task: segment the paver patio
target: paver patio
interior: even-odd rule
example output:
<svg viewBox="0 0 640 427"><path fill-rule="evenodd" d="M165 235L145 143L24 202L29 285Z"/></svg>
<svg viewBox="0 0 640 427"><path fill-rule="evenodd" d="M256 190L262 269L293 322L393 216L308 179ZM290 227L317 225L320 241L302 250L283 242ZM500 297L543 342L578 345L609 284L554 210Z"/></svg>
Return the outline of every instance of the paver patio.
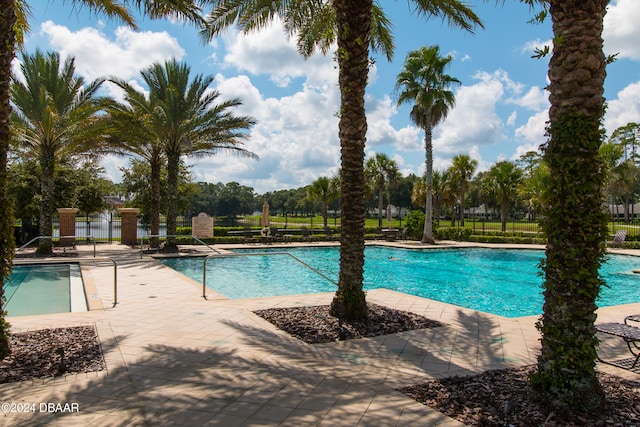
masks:
<svg viewBox="0 0 640 427"><path fill-rule="evenodd" d="M396 388L436 378L535 363L540 342L534 326L537 316L509 319L387 290L367 291L367 301L412 312L446 323L445 327L325 344L309 345L287 335L251 312L261 308L330 304L333 293L234 300L229 300L209 290L207 299L202 299L202 285L123 245L99 245L97 255L112 257L117 263L118 303L114 308L113 263L96 260L82 263L83 276L93 310L86 312L8 318L14 332L48 328L95 324L108 368L104 371L20 383L0 384L1 402L34 403L36 411L0 414L0 425L88 425L97 426L145 425L224 426L460 426L458 422L399 393ZM640 303L600 309L599 321L621 321L626 314L640 313ZM622 345L606 338L602 347L611 357L624 350ZM638 381L640 375L601 364L602 369ZM78 411L51 413L49 403L68 405ZM81 258L93 256L93 247L77 247Z"/></svg>

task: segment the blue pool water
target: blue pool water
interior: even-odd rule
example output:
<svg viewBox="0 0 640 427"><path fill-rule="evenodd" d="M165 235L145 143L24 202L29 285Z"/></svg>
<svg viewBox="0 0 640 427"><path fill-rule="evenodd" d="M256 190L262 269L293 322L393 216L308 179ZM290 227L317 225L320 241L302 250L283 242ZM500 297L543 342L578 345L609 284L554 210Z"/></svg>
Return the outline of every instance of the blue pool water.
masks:
<svg viewBox="0 0 640 427"><path fill-rule="evenodd" d="M460 249L414 250L369 246L365 250L364 290L385 288L507 317L516 317L541 314L543 301L539 263L545 254L540 250ZM326 292L334 292L337 288L334 284L286 256L270 255L212 259L207 260L207 286L228 298L241 298ZM599 306L610 306L640 301L640 275L631 271L640 267L640 258L620 255L610 255L600 271L608 286L601 291ZM288 252L337 282L339 267L339 251L337 247L317 248L286 248ZM172 258L163 260L165 264L198 281L202 282L203 258ZM236 250L240 253L257 252L253 250Z"/></svg>
<svg viewBox="0 0 640 427"><path fill-rule="evenodd" d="M6 301L4 306L9 316L35 315L87 310L86 301L79 266L75 264L40 264L36 265L20 265L14 266L9 280L5 285L5 293Z"/></svg>

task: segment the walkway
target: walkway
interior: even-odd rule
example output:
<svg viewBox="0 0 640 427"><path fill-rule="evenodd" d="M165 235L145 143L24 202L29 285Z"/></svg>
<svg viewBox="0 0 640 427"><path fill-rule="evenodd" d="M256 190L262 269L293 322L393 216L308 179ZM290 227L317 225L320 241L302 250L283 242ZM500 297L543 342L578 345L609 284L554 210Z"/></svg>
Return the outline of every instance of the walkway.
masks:
<svg viewBox="0 0 640 427"><path fill-rule="evenodd" d="M539 338L534 326L537 317L509 319L468 310L434 301L385 290L368 291L367 301L419 314L446 323L445 327L328 344L308 345L293 338L252 313L256 309L302 305L330 304L333 294L304 295L238 300L228 300L210 292L207 301L201 297L201 285L123 245L98 246L98 256L112 256L118 263L118 303L114 309L113 267L110 262L96 261L83 264L83 276L95 309L87 312L9 318L13 332L47 328L96 324L108 367L105 371L0 386L2 402L35 403L35 413L0 413L0 425L99 426L350 426L457 426L461 424L397 392L397 388L444 376L464 375L480 371L535 363ZM602 309L601 314L605 321L619 320L628 313L640 313L640 303L629 306ZM79 411L69 413L40 412L41 403L68 404ZM78 247L83 256L91 257L93 248ZM617 371L633 380L640 376L626 371Z"/></svg>

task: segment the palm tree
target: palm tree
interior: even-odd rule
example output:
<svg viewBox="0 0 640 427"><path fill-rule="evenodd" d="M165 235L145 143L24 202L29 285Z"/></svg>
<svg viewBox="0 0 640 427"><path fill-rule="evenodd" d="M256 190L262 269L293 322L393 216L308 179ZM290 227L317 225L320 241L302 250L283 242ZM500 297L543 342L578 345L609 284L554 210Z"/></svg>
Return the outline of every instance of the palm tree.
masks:
<svg viewBox="0 0 640 427"><path fill-rule="evenodd" d="M477 166L477 160L473 159L468 155L458 155L453 158L453 163L451 167L451 171L454 180L458 187L460 199L460 226L464 226L465 196L468 183L474 173Z"/></svg>
<svg viewBox="0 0 640 427"><path fill-rule="evenodd" d="M502 232L506 231L506 224L509 214L512 202L517 198L518 190L520 184L522 180L522 170L518 168L514 162L506 161L501 161L493 165L488 174L491 188L499 201L500 207L500 212L502 227Z"/></svg>
<svg viewBox="0 0 640 427"><path fill-rule="evenodd" d="M308 190L308 195L310 199L321 202L322 206L322 214L325 229L328 225L328 204L339 196L339 182L337 178L320 177L311 184Z"/></svg>
<svg viewBox="0 0 640 427"><path fill-rule="evenodd" d="M542 226L548 238L544 268L543 292L545 299L542 316L537 325L542 337L536 372L531 375L531 387L539 400L554 408L599 411L604 407L605 397L595 372L597 339L595 335L596 303L602 284L598 272L604 256L607 227L606 215L602 208L603 177L601 160L598 153L603 137L601 129L604 106L603 88L607 59L603 52L602 29L608 0L583 0L577 1L549 0L541 3L548 4L554 32L554 45L548 73L550 98L549 122L547 132L549 139L544 148L544 159L549 168L549 182L544 196L543 219Z"/></svg>
<svg viewBox="0 0 640 427"><path fill-rule="evenodd" d="M433 195L433 158L432 131L434 127L446 117L449 111L455 104L455 96L448 88L452 85L462 83L458 80L443 72L452 60L451 56L441 57L438 46L430 46L409 52L404 65L396 80L396 91L401 90L397 100L398 105L410 102L414 103L411 113L411 120L424 131L426 157L425 164L426 189L425 194L425 224L422 242L434 244L432 225L433 215L432 201Z"/></svg>
<svg viewBox="0 0 640 427"><path fill-rule="evenodd" d="M156 63L141 72L142 77L149 89L149 104L154 106L153 111L149 118L153 133L153 138L162 144L167 163L167 251L175 251L176 220L178 209L178 181L180 162L183 155L201 157L225 151L252 158L258 158L255 154L240 147L249 134L245 133L256 121L250 116L236 116L230 110L241 105L241 101L236 98L217 103L220 92L210 89L214 76L197 75L191 80L189 66L172 59L162 64Z"/></svg>
<svg viewBox="0 0 640 427"><path fill-rule="evenodd" d="M38 50L32 55L24 53L21 69L25 81L14 78L11 88L11 98L14 109L12 120L15 142L19 152L25 156L38 159L40 170L40 191L42 200L39 224L40 236L52 236L52 216L55 210L54 191L54 181L57 159L73 157L87 154L102 142L105 129L105 120L101 117L102 101L96 94L104 79L98 79L85 85L84 79L75 75L74 58L69 58L61 64L59 54L54 52L45 54ZM51 253L52 244L51 239L40 239L38 253Z"/></svg>
<svg viewBox="0 0 640 427"><path fill-rule="evenodd" d="M365 176L372 186L378 193L378 227L382 228L382 218L384 194L389 185L400 177L399 169L396 162L383 153L375 153L375 155L367 160L365 164Z"/></svg>
<svg viewBox="0 0 640 427"><path fill-rule="evenodd" d="M7 334L8 328L2 306L5 279L11 272L13 254L15 247L13 236L13 213L7 197L7 157L10 141L10 118L11 114L10 93L11 64L15 56L15 47L22 42L24 32L28 31L29 7L25 0L0 0L0 70L0 148L0 361L10 353ZM172 16L185 21L198 23L202 22L200 10L194 0L131 0L126 4L130 4L151 18ZM71 0L70 4L86 6L90 11L103 14L111 18L115 18L132 27L137 28L134 20L127 7L117 0Z"/></svg>
<svg viewBox="0 0 640 427"><path fill-rule="evenodd" d="M106 110L109 114L111 127L110 132L111 139L109 149L117 154L124 155L131 154L146 161L151 169L148 182L150 190L150 231L153 236L159 236L161 192L160 186L161 170L165 160L162 142L155 133L152 118L156 112L155 105L151 103L145 94L123 80L114 78L109 79L125 92L125 103L111 103ZM151 237L150 242L151 247L158 247L158 237Z"/></svg>
<svg viewBox="0 0 640 427"><path fill-rule="evenodd" d="M371 0L334 0L290 2L281 0L266 2L255 0L210 0L214 8L207 18L209 25L203 35L209 39L231 25L237 24L243 33L262 28L278 17L282 19L289 34L296 34L298 50L305 57L311 56L317 46L323 54L330 50L333 42L337 41L338 82L341 94L341 102L339 110L339 137L341 149L341 199L340 268L337 291L331 305L331 314L341 319L364 319L368 315L363 289L365 201L364 157L367 126L364 98L370 64L369 49L380 51L390 59L393 51L393 41L390 31L390 23L378 3ZM427 17L433 16L441 17L449 23L469 31L481 24L479 18L460 0L434 0L427 2L412 2L417 12Z"/></svg>

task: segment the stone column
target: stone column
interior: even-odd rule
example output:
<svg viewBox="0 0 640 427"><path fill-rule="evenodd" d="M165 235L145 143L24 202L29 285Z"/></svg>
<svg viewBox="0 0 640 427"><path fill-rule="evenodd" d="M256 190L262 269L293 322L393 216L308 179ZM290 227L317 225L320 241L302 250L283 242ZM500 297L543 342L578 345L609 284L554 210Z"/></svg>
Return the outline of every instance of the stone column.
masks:
<svg viewBox="0 0 640 427"><path fill-rule="evenodd" d="M138 240L137 237L137 215L140 210L136 208L119 208L118 210L121 215L121 243L126 245L135 246Z"/></svg>
<svg viewBox="0 0 640 427"><path fill-rule="evenodd" d="M60 246L75 246L75 237L67 238L62 238L65 236L75 236L76 232L76 214L78 211L78 209L72 208L58 208L59 217L60 235Z"/></svg>

